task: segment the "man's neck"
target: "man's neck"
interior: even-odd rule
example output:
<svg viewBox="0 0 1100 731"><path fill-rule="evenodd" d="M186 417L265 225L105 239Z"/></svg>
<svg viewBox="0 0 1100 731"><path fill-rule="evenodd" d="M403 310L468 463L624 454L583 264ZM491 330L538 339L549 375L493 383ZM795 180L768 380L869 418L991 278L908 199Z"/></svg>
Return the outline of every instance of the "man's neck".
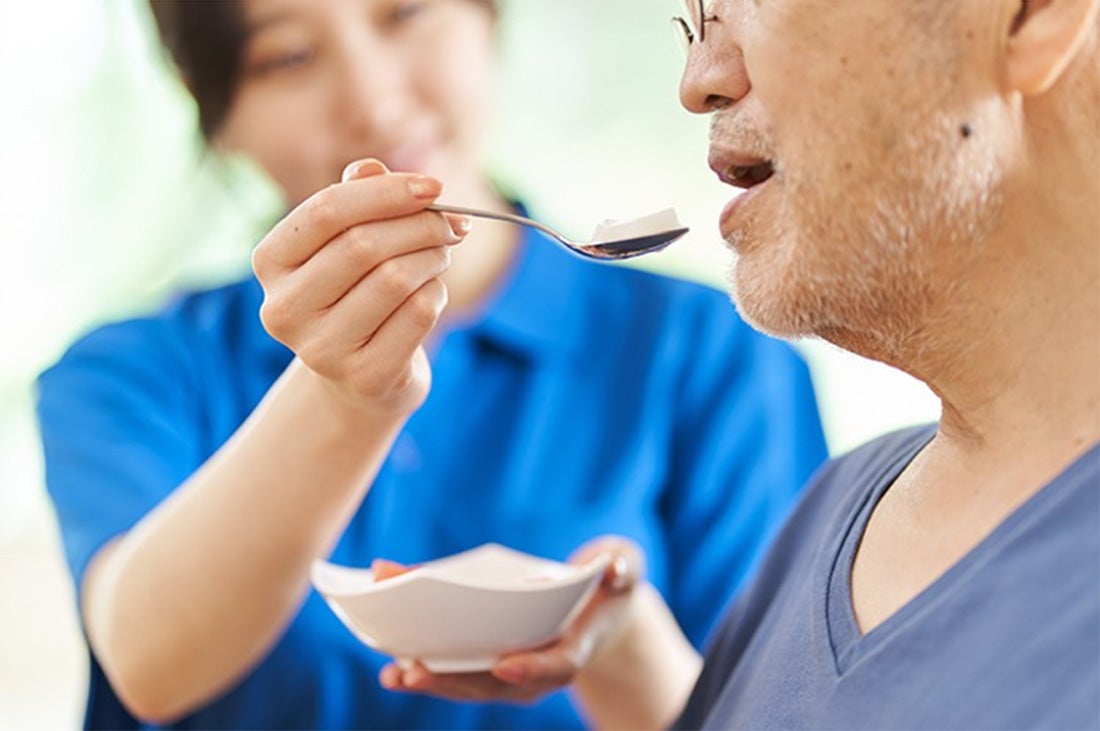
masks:
<svg viewBox="0 0 1100 731"><path fill-rule="evenodd" d="M901 474L874 509L854 562L851 592L858 624L864 632L874 628L944 573L1100 439L1100 236L1100 222L1094 207L1058 219L1057 207L1036 198L1033 206L1016 206L966 279L965 286L930 310L919 333L888 359L923 379L942 399L943 411L938 435Z"/></svg>
<svg viewBox="0 0 1100 731"><path fill-rule="evenodd" d="M928 336L910 368L942 398L941 438L956 442L963 452L1022 455L1050 450L1053 454L1076 453L1100 439L1100 215L1094 206L1066 205L1048 192L1036 191L1030 196L1017 196L1030 204L1013 206L968 283L964 301L943 303L941 311L932 314Z"/></svg>

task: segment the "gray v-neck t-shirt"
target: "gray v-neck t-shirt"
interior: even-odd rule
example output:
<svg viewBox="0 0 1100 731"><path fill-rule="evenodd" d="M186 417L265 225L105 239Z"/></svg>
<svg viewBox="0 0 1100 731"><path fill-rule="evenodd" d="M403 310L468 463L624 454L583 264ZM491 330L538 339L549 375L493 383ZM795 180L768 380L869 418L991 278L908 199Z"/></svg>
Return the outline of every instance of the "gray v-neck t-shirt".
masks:
<svg viewBox="0 0 1100 731"><path fill-rule="evenodd" d="M891 434L823 467L746 590L733 603L710 645L704 670L676 727L719 729L1012 729L1017 728L1100 729L1100 444L1091 449L1012 514L964 558L892 616L865 635L860 634L850 600L850 573L856 549L874 506L903 469L934 435L934 428L926 427Z"/></svg>

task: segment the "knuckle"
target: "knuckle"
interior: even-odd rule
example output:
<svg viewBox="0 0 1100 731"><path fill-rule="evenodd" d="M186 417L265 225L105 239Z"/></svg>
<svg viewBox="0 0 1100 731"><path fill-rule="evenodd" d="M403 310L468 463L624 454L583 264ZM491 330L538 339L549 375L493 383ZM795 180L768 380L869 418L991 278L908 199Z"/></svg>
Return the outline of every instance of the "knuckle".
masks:
<svg viewBox="0 0 1100 731"><path fill-rule="evenodd" d="M434 325L437 319L437 315L435 309L429 304L424 303L419 297L409 304L409 318L418 329L427 329Z"/></svg>
<svg viewBox="0 0 1100 731"><path fill-rule="evenodd" d="M331 187L322 190L310 197L303 205L303 213L308 221L323 227L333 226L337 221L338 212L329 194Z"/></svg>
<svg viewBox="0 0 1100 731"><path fill-rule="evenodd" d="M434 325L442 312L446 302L446 290L438 280L432 280L411 297L408 302L410 319L418 326L427 328Z"/></svg>
<svg viewBox="0 0 1100 731"><path fill-rule="evenodd" d="M265 298L260 308L260 319L265 329L276 339L284 342L290 333L292 319L287 299L279 296L270 296Z"/></svg>
<svg viewBox="0 0 1100 731"><path fill-rule="evenodd" d="M431 298L439 312L443 311L449 300L449 293L446 286L439 278L434 278L430 280L421 288L426 296Z"/></svg>
<svg viewBox="0 0 1100 731"><path fill-rule="evenodd" d="M408 295L414 288L415 284L408 270L399 260L392 259L383 263L377 267L374 278L380 291L385 297L393 299L401 299Z"/></svg>
<svg viewBox="0 0 1100 731"><path fill-rule="evenodd" d="M351 265L356 268L366 268L375 262L377 248L377 242L365 226L356 226L342 234L342 247Z"/></svg>
<svg viewBox="0 0 1100 731"><path fill-rule="evenodd" d="M271 257L269 247L265 242L261 242L253 250L251 254L250 264L253 271L262 283L270 269L269 266Z"/></svg>

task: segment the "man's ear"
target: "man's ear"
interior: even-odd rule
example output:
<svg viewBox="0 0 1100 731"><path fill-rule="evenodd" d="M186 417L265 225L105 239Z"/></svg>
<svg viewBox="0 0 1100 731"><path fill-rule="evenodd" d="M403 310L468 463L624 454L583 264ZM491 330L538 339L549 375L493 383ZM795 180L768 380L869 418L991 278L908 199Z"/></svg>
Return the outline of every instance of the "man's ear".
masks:
<svg viewBox="0 0 1100 731"><path fill-rule="evenodd" d="M1016 0L1021 6L1009 32L1005 61L1009 86L1026 96L1044 93L1055 83L1078 52L1090 32L1096 32L1100 0Z"/></svg>

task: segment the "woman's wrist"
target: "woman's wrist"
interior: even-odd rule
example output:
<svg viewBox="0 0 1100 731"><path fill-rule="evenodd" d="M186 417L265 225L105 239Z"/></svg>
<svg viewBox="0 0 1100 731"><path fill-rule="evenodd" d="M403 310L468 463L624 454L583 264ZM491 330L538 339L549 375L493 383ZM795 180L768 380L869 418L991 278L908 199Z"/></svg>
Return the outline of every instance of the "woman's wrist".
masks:
<svg viewBox="0 0 1100 731"><path fill-rule="evenodd" d="M342 435L361 434L366 430L373 431L398 432L420 403L410 404L403 400L374 398L356 394L312 370L299 359L295 359L282 377L287 381L286 388L300 389L311 408L321 415L324 421L337 426L337 433Z"/></svg>

